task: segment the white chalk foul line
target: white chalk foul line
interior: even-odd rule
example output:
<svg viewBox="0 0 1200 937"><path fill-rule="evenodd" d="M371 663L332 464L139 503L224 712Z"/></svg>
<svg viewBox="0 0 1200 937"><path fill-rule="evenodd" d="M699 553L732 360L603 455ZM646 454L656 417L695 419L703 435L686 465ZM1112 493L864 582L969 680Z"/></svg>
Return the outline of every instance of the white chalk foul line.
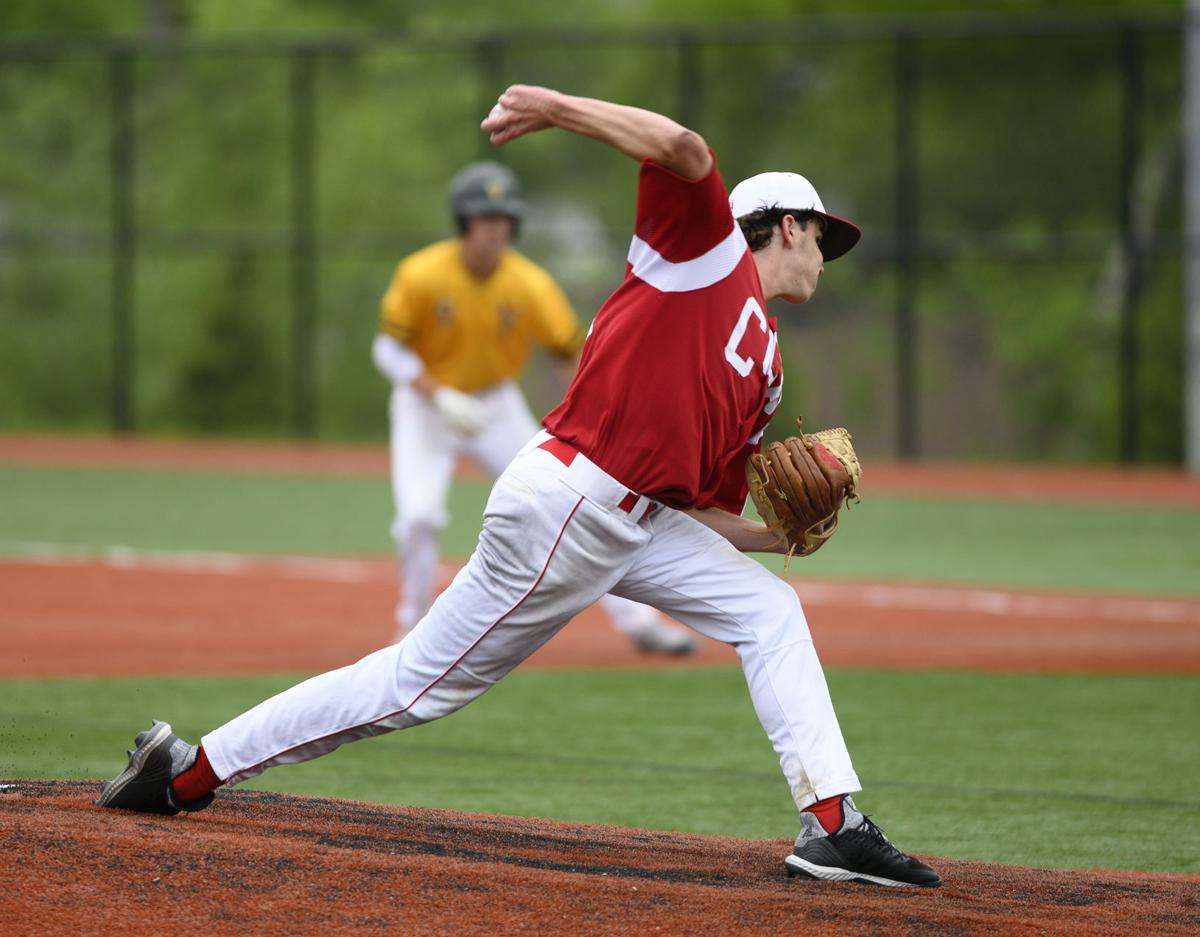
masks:
<svg viewBox="0 0 1200 937"><path fill-rule="evenodd" d="M1200 624L1200 600L1143 598L1094 595L1028 593L975 588L815 582L797 583L797 592L806 603L820 605L855 605L872 608L925 611L965 612L1003 617L1028 617L1078 620L1093 618L1112 620Z"/></svg>
<svg viewBox="0 0 1200 937"><path fill-rule="evenodd" d="M77 565L98 564L118 569L234 576L269 574L293 579L349 583L376 581L396 576L394 570L379 561L295 556L262 556L216 551L164 551L144 550L123 546L64 546L53 544L24 542L17 544L0 544L0 551L23 562L36 562L48 565Z"/></svg>
<svg viewBox="0 0 1200 937"><path fill-rule="evenodd" d="M1093 619L1200 625L1200 599L1035 593L949 586L882 584L803 580L794 585L805 604L991 615L998 617L1024 617L1072 620ZM225 552L143 550L124 546L65 546L61 544L0 541L0 558L6 555L18 561L60 565L100 564L119 569L234 576L273 575L291 579L346 583L394 581L396 573L390 561L293 556L262 556ZM448 576L457 570L447 564L441 572Z"/></svg>

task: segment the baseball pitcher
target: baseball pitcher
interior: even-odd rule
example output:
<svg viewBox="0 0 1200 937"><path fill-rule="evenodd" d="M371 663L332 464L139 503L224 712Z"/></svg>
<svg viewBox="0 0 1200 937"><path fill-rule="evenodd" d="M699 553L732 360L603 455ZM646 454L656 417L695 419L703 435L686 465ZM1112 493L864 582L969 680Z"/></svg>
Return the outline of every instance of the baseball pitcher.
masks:
<svg viewBox="0 0 1200 937"><path fill-rule="evenodd" d="M655 606L690 627L736 648L756 713L774 748L799 814L799 834L783 865L792 876L908 887L936 887L942 879L931 867L897 849L849 796L860 789L799 599L793 588L744 553L759 551L804 555L829 544L840 507L858 492L861 470L846 433L801 435L761 453L762 434L780 401L783 367L770 299L802 305L813 296L825 266L855 246L859 228L827 212L809 180L793 173L757 174L727 192L713 152L700 135L654 112L517 84L505 91L481 127L498 146L555 127L604 143L639 163L635 224L623 280L597 313L567 396L500 475L491 493L477 549L467 565L404 640L343 669L315 677L256 706L189 746L160 721L139 736L126 770L102 789L100 804L163 813L203 808L221 784L239 782L271 767L317 757L347 742L441 718L474 700L555 635L576 613L609 592ZM771 516L767 525L740 516L753 483Z"/></svg>

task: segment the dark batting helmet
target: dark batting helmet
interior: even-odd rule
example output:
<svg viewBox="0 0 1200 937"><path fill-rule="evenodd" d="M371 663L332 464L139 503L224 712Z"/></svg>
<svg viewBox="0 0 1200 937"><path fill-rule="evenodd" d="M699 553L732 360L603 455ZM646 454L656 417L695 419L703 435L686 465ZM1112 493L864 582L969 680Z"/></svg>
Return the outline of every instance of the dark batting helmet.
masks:
<svg viewBox="0 0 1200 937"><path fill-rule="evenodd" d="M451 183L451 205L460 233L465 231L468 219L486 215L502 215L511 218L515 229L521 220L524 210L519 181L514 173L507 167L494 161L483 161L468 165L456 174Z"/></svg>

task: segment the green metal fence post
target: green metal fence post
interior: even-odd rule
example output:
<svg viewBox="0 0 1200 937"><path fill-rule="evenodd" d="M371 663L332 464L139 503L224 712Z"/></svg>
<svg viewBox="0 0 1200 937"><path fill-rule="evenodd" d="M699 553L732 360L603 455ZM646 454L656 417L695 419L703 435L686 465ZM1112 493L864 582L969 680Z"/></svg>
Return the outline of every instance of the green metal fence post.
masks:
<svg viewBox="0 0 1200 937"><path fill-rule="evenodd" d="M1119 142L1120 150L1117 218L1120 231L1123 271L1118 330L1118 460L1123 463L1136 463L1140 459L1139 348L1137 306L1141 286L1142 264L1134 221L1135 179L1140 147L1140 113L1143 103L1143 84L1140 36L1136 27L1125 26L1119 36L1123 84L1123 98Z"/></svg>
<svg viewBox="0 0 1200 937"><path fill-rule="evenodd" d="M479 102L476 117L477 121L482 121L488 114L505 87L501 85L506 48L503 39L493 35L486 35L474 45L480 83ZM480 159L495 159L496 154L486 134L477 133Z"/></svg>
<svg viewBox="0 0 1200 937"><path fill-rule="evenodd" d="M902 458L918 458L921 451L918 382L918 333L915 310L919 276L917 250L919 225L918 212L918 168L915 149L916 130L917 40L907 32L897 33L895 53L895 206L894 231L897 271L897 287L895 313L896 389L896 452Z"/></svg>
<svg viewBox="0 0 1200 937"><path fill-rule="evenodd" d="M110 427L115 432L128 433L135 429L134 389L135 385L134 282L136 254L136 237L134 221L135 149L133 117L134 77L134 52L124 48L114 51L109 58L110 253L111 258L110 295L111 348L110 353Z"/></svg>
<svg viewBox="0 0 1200 937"><path fill-rule="evenodd" d="M292 317L292 355L290 375L290 432L296 437L312 437L315 431L315 371L317 264L314 210L314 88L315 52L301 48L290 58L291 132L291 223L290 250Z"/></svg>

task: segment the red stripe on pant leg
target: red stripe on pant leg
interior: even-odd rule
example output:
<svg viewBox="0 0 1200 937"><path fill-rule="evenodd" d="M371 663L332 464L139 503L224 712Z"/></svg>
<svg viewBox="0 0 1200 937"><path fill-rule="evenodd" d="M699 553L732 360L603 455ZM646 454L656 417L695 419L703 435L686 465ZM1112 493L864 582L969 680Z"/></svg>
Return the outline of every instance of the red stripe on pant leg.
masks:
<svg viewBox="0 0 1200 937"><path fill-rule="evenodd" d="M380 723L408 711L427 693L453 671L472 650L503 621L525 602L541 582L568 526L584 499L581 495L566 518L541 570L532 586L516 603L489 626L482 635L465 650L461 656L419 693L404 707L369 722L347 727L324 736L309 740L279 752L272 756L243 770L252 771L289 753L337 735Z"/></svg>

